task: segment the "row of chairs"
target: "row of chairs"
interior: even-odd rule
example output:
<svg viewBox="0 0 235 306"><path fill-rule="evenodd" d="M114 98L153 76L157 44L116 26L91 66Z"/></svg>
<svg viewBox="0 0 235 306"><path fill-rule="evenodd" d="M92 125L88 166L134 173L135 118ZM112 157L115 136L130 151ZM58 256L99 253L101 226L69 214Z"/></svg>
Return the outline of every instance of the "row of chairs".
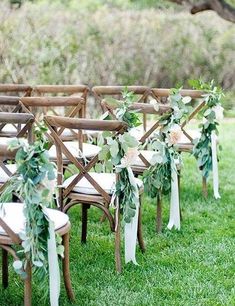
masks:
<svg viewBox="0 0 235 306"><path fill-rule="evenodd" d="M107 97L112 97L122 99L122 93L125 88L124 86L96 86L90 89L84 85L41 85L33 88L23 85L0 85L0 92L21 92L23 96L19 97L0 96L0 105L5 106L10 103L15 105L12 112L26 112L33 113L38 123L42 118L42 114L61 115L68 117L74 117L87 118L87 108L94 109L100 108L103 111L109 111L115 120L110 108L104 101ZM132 105L143 114L143 125L136 130L135 136L143 143L147 140L150 135L159 127L159 120L163 114L169 110L167 103L167 98L170 93L170 89L149 88L145 86L129 86L128 90L133 92L136 96L137 104ZM187 119L181 123L181 128L183 132L183 136L178 145L179 152L187 152L191 153L193 148L193 140L200 135L197 130L191 130L187 128L188 124L201 110L205 105L203 96L203 92L196 90L181 90L181 96L191 96L193 108ZM79 146L74 144L73 138L81 139L82 135L81 132L77 133L71 129L61 129L63 139L67 141L66 145L73 149L73 153L78 155L80 150ZM145 151L140 155L140 159L137 164L133 168L136 174L142 174L146 167L149 167L149 161L152 155ZM17 127L0 124L0 136L11 136L16 133ZM91 157L93 153L97 153L98 148L93 145L86 142L83 146L83 154L85 158ZM158 204L157 230L161 232L161 217L162 205L160 201ZM158 111L153 108L149 102L151 99L155 99L160 107ZM202 183L204 196L207 196L207 185L206 180L203 176ZM50 152L56 159L56 152L55 147L52 147ZM95 136L95 133L87 133L87 137ZM152 123L151 129L148 125L148 122ZM150 116L150 121L146 119ZM31 134L31 140L33 139Z"/></svg>
<svg viewBox="0 0 235 306"><path fill-rule="evenodd" d="M80 85L76 86L70 85L37 86L33 89L24 85L0 85L0 92L12 93L0 97L0 107L9 112L0 112L0 192L16 169L13 154L6 149L11 137L24 137L30 142L34 142L33 126L40 124L43 119L48 128L46 135L50 142L49 152L51 159L57 162L58 175L59 197L58 201L60 209L63 213L67 213L70 208L77 204L82 204L82 233L81 238L82 242L86 242L87 234L88 209L92 206L99 208L109 222L111 230L115 233L115 259L117 272L121 272L120 237L120 211L115 213L110 206L113 190L116 180L116 176L110 173L97 173L92 171L98 161L99 146L95 144L94 137L103 130L118 133L124 128L124 124L115 119L106 121L93 119L86 119L87 108L90 101L94 107L94 101L98 101L103 111L108 111L113 117L113 109L105 100L106 96L122 99L123 86L97 86L89 90L88 86ZM129 86L128 89L136 94L136 102L131 106L143 115L143 126L135 132L142 145L160 125L159 120L164 113L172 111L166 101L169 94L169 89L151 89L141 86ZM184 139L178 145L179 152L191 152L193 145L193 138L191 132L185 129L186 125L204 106L203 93L199 91L187 90L182 90L180 94L194 98L194 108L186 121L182 122L181 128L184 133ZM73 296L69 274L68 237L69 227L67 223L57 226L58 231L67 226L65 241L66 241L66 252L64 268L66 289L71 299ZM150 165L151 152L143 150L140 155L139 161L132 168L137 177ZM7 285L7 253L10 249L9 247L15 240L11 236L6 243L0 232L0 243L3 249L3 284ZM138 240L141 250L145 250L142 232L141 217L141 204L140 206L138 229ZM162 203L158 202L157 228L160 232L162 225ZM77 172L73 173L67 178L65 169L70 170L72 164ZM156 110L153 104L149 103L151 99L155 99L159 106ZM139 193L143 194L143 186L138 179ZM148 116L151 116L152 127L148 126ZM23 94L15 96L11 94L19 92ZM89 143L90 136L94 141ZM93 98L89 100L90 92ZM205 180L203 180L205 192ZM6 231L10 228L5 227Z"/></svg>

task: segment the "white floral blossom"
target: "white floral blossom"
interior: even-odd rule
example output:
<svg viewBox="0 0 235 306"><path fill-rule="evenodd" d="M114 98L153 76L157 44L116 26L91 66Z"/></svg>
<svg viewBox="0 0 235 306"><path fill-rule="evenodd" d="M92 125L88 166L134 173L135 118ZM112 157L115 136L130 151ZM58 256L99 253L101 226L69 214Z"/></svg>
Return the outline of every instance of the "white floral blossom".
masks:
<svg viewBox="0 0 235 306"><path fill-rule="evenodd" d="M224 117L223 113L224 109L220 104L217 105L212 108L212 109L215 113L216 120L218 121L222 121Z"/></svg>
<svg viewBox="0 0 235 306"><path fill-rule="evenodd" d="M182 136L182 131L180 125L176 124L174 124L170 129L168 136L168 140L169 144L173 145L179 143Z"/></svg>
<svg viewBox="0 0 235 306"><path fill-rule="evenodd" d="M131 165L135 164L138 158L139 153L137 147L133 147L135 148L128 148L128 150L124 157L121 159L121 163L120 167L122 168L126 168L131 166Z"/></svg>

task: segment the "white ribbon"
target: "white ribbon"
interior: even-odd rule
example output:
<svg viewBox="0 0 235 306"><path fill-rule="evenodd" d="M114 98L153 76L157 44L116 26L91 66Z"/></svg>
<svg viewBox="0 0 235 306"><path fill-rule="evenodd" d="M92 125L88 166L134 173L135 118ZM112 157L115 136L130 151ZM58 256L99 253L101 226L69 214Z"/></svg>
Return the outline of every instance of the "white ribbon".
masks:
<svg viewBox="0 0 235 306"><path fill-rule="evenodd" d="M59 305L60 285L60 278L59 267L57 249L56 243L55 232L54 223L51 221L49 221L49 237L47 242L48 248L48 255L49 275L50 296L50 305L53 306L57 306Z"/></svg>
<svg viewBox="0 0 235 306"><path fill-rule="evenodd" d="M211 141L212 157L212 161L213 179L213 187L214 195L215 199L219 199L220 198L219 189L219 184L218 169L217 152L217 137L214 130L213 132L212 130L211 137Z"/></svg>
<svg viewBox="0 0 235 306"><path fill-rule="evenodd" d="M167 226L167 228L171 230L173 227L174 225L176 229L180 230L180 215L179 198L178 181L178 177L177 170L174 163L171 168L171 196L170 211L170 215L169 222Z"/></svg>
<svg viewBox="0 0 235 306"><path fill-rule="evenodd" d="M138 227L139 209L139 204L140 206L139 199L139 193L137 183L133 174L132 168L128 167L127 168L128 174L130 181L131 185L133 186L135 190L135 195L136 209L135 215L132 219L130 223L126 223L125 226L124 233L125 231L124 237L125 235L125 263L131 262L132 261L135 265L139 265L138 264L136 260L136 252L137 232Z"/></svg>

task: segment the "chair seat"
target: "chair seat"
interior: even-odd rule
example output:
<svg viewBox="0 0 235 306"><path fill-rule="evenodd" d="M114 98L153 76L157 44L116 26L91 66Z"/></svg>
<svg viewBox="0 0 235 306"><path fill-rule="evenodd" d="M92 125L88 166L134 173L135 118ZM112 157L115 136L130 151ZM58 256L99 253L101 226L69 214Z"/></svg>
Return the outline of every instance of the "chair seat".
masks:
<svg viewBox="0 0 235 306"><path fill-rule="evenodd" d="M155 151L147 150L140 150L140 152L146 160L150 163L151 160L154 154L156 154L156 152ZM133 165L134 166L138 166L142 167L146 165L144 163L140 158L139 156L136 161Z"/></svg>
<svg viewBox="0 0 235 306"><path fill-rule="evenodd" d="M193 139L200 138L201 134L199 130L186 130L187 134ZM189 138L183 133L182 132L181 140L180 138L179 144L190 144L191 142Z"/></svg>
<svg viewBox="0 0 235 306"><path fill-rule="evenodd" d="M90 173L89 173L94 180L107 192L105 193L111 194L114 192L116 181L116 175L113 173L98 173L92 172ZM84 177L76 184L76 185L73 190L75 192L85 194L95 195L99 195L100 194L88 180ZM64 181L63 186L65 188L69 187L68 186L76 176L76 175L71 176L71 177ZM136 178L136 182L139 188L143 187L143 183L140 179Z"/></svg>
<svg viewBox="0 0 235 306"><path fill-rule="evenodd" d="M0 183L5 183L9 178L9 177L5 171L0 167ZM17 169L16 164L9 164L5 166L7 167L6 168L13 174L15 173Z"/></svg>
<svg viewBox="0 0 235 306"><path fill-rule="evenodd" d="M9 145L9 144L12 139L13 138L7 137L0 137L0 145Z"/></svg>
<svg viewBox="0 0 235 306"><path fill-rule="evenodd" d="M23 212L23 204L19 203L4 203L3 206L2 214L2 218L7 225L11 228L11 230L17 234L24 231L25 225L25 218ZM46 212L50 220L54 222L55 228L55 230L58 230L67 224L69 221L68 215L55 209L52 209L46 208ZM7 234L1 226L0 229L0 235L7 235Z"/></svg>
<svg viewBox="0 0 235 306"><path fill-rule="evenodd" d="M95 145L90 144L86 143L83 143L83 156L86 158L90 158L98 154L101 149L101 148ZM78 145L78 142L72 141L67 141L63 143L65 144L65 145L73 156L78 157L80 157ZM55 159L57 158L56 151L56 147L54 146L52 146L49 151L49 156L51 159Z"/></svg>
<svg viewBox="0 0 235 306"><path fill-rule="evenodd" d="M11 124L7 124L2 128L1 132L2 131L6 133L10 133L14 134L14 133L16 134L17 133L17 129L16 127L17 125L15 126ZM21 126L21 130L24 126L24 125L23 123Z"/></svg>

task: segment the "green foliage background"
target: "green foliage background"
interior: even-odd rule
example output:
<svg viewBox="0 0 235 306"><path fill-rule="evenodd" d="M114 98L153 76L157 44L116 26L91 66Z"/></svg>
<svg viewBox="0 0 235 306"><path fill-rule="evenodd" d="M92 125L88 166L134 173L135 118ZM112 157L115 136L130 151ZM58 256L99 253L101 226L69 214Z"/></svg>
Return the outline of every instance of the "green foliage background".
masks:
<svg viewBox="0 0 235 306"><path fill-rule="evenodd" d="M228 22L219 17L215 12L206 12L193 16L180 6L174 5L167 1L119 0L76 0L65 1L57 0L25 1L20 9L10 9L9 0L2 0L0 4L0 82L24 82L32 84L45 83L84 83L91 86L101 84L107 85L114 84L139 84L162 87L173 87L179 84L187 87L187 79L203 77L205 81L213 79L223 87L231 92L227 97L226 108L233 108L233 99L235 87L235 62L234 58L235 44L235 29L234 24Z"/></svg>

